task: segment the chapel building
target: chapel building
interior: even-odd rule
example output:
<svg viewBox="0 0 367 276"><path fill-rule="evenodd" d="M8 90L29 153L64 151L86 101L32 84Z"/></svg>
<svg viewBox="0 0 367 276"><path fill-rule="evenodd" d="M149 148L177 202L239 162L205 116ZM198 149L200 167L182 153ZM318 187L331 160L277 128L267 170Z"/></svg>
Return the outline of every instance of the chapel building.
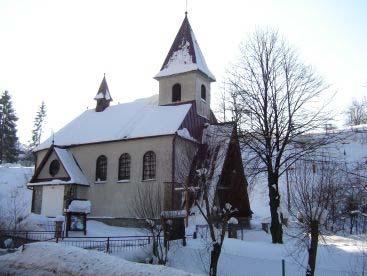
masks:
<svg viewBox="0 0 367 276"><path fill-rule="evenodd" d="M164 210L182 210L186 206L193 207L192 198L183 196L182 187L196 186L199 194L197 171L206 168L213 203L222 208L226 202L238 209L236 216L240 218L252 216L247 191L247 186L235 124L231 122L225 123L218 123L211 109L211 83L215 81L214 75L210 72L186 15L158 74L154 77L159 83L159 96L111 106L112 99L105 76L95 97L96 109L86 110L35 149L36 161L34 174L27 186L33 190L32 212L51 217L63 215L72 200L89 200L91 204L90 218L118 225L130 225L137 218L132 209L140 192L147 188L151 191L160 191L159 199Z"/></svg>

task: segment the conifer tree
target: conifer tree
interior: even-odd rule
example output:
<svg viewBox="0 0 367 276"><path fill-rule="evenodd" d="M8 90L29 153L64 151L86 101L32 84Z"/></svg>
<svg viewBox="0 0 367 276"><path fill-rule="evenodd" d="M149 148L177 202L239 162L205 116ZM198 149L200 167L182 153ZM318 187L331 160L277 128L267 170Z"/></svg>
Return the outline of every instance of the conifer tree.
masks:
<svg viewBox="0 0 367 276"><path fill-rule="evenodd" d="M30 147L32 150L37 146L40 144L41 136L42 136L43 128L45 121L47 112L46 109L45 103L42 101L38 111L34 120L34 125L33 125L31 142Z"/></svg>
<svg viewBox="0 0 367 276"><path fill-rule="evenodd" d="M0 163L12 163L17 161L18 157L18 140L16 126L16 122L18 119L13 108L13 107L10 95L6 90L0 98Z"/></svg>

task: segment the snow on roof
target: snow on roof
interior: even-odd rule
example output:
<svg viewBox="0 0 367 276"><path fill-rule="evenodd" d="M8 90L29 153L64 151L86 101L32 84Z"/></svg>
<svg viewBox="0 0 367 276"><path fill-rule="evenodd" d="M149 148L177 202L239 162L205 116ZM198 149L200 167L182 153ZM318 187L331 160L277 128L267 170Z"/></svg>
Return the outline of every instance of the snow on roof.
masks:
<svg viewBox="0 0 367 276"><path fill-rule="evenodd" d="M184 129L177 130L177 135L185 139L191 140L192 141L197 142L197 140L191 136L191 135L187 128L182 128Z"/></svg>
<svg viewBox="0 0 367 276"><path fill-rule="evenodd" d="M55 145L54 149L59 159L66 171L70 177L70 180L53 179L49 181L43 182L36 182L28 183L28 186L47 185L59 185L76 184L89 186L89 183L86 177L76 162L72 154L69 150L60 148L56 146Z"/></svg>
<svg viewBox="0 0 367 276"><path fill-rule="evenodd" d="M134 102L115 105L107 108L102 112L95 112L95 110L88 110L84 112L78 117L54 134L54 139L55 145L66 146L91 143L127 139L163 135L174 134L179 128L186 115L191 107L191 104L185 104L173 106L160 106L151 104L152 100L146 101L140 100ZM50 147L52 143L52 136L36 148L35 152Z"/></svg>
<svg viewBox="0 0 367 276"><path fill-rule="evenodd" d="M91 202L88 200L73 200L70 204L68 208L68 211L71 212L85 213L88 214L91 212Z"/></svg>
<svg viewBox="0 0 367 276"><path fill-rule="evenodd" d="M56 152L56 153L64 167L71 179L70 180L71 183L75 183L83 185L89 185L89 183L87 179L76 162L72 154L69 150L56 147L54 148Z"/></svg>
<svg viewBox="0 0 367 276"><path fill-rule="evenodd" d="M107 83L105 76L104 76L99 88L98 92L94 99L96 100L101 99L105 99L109 101L112 101L112 97L111 97Z"/></svg>
<svg viewBox="0 0 367 276"><path fill-rule="evenodd" d="M234 126L233 124L229 123L227 124L221 124L209 125L204 129L203 134L202 143L207 145L210 153L209 158L209 169L212 170L212 173L209 186L209 198L213 199L214 204L215 192L216 192L218 183L222 174L224 164L227 154Z"/></svg>
<svg viewBox="0 0 367 276"><path fill-rule="evenodd" d="M215 81L215 77L209 70L194 34L194 33L186 16L175 39L168 54L160 71L154 78L158 78L191 71L199 71L203 73L209 77L213 81Z"/></svg>

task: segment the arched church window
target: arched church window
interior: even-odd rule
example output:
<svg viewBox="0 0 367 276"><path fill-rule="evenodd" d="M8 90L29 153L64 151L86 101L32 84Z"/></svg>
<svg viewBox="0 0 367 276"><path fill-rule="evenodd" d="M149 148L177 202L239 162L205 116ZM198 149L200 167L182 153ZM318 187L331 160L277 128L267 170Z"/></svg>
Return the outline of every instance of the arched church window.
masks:
<svg viewBox="0 0 367 276"><path fill-rule="evenodd" d="M96 167L96 176L95 180L98 181L106 181L107 177L107 157L103 155L102 155L97 158Z"/></svg>
<svg viewBox="0 0 367 276"><path fill-rule="evenodd" d="M204 100L206 100L206 89L205 85L201 85L201 98Z"/></svg>
<svg viewBox="0 0 367 276"><path fill-rule="evenodd" d="M118 176L118 180L126 180L130 179L130 170L131 158L129 154L127 153L125 153L121 155L119 159L119 167Z"/></svg>
<svg viewBox="0 0 367 276"><path fill-rule="evenodd" d="M149 151L145 153L143 159L143 180L148 180L155 179L156 175L156 156L154 152L153 151Z"/></svg>
<svg viewBox="0 0 367 276"><path fill-rule="evenodd" d="M172 102L177 102L181 101L181 85L178 83L176 83L172 88Z"/></svg>

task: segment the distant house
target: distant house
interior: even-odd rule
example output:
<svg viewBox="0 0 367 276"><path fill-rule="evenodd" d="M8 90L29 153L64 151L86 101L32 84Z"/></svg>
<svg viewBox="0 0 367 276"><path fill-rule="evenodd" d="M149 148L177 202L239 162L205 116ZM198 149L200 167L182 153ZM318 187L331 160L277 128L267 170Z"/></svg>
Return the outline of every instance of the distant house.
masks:
<svg viewBox="0 0 367 276"><path fill-rule="evenodd" d="M131 222L134 217L131 210L138 188L152 187L163 191L162 202L165 210L182 210L185 198L175 189L187 181L191 185L195 185L195 170L204 167L211 171L209 176L215 204L222 205L228 202L238 209L237 217L249 217L251 213L236 130L235 123L218 123L210 108L211 96L210 84L216 79L208 68L190 25L186 15L159 73L154 77L159 83L159 99L154 101L154 97L129 103L110 106L112 99L105 76L96 95L96 108L84 112L39 146L35 151L37 158L35 172L28 185L33 191L32 208L33 212L49 216L61 215L73 199L88 199L91 203L91 217L107 220L111 223Z"/></svg>

